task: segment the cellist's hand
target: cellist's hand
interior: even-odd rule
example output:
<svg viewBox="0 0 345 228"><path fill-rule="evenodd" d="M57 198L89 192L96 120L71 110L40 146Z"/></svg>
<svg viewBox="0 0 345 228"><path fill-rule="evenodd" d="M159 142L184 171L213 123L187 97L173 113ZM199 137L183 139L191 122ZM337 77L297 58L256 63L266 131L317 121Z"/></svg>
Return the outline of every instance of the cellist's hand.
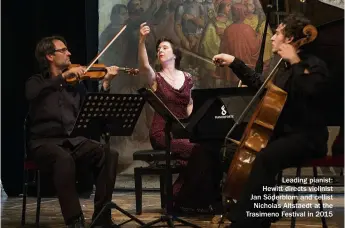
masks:
<svg viewBox="0 0 345 228"><path fill-rule="evenodd" d="M231 55L222 53L220 54L218 54L213 57L213 59L212 59L215 64L215 65L220 66L227 66L229 65L234 61L235 57Z"/></svg>
<svg viewBox="0 0 345 228"><path fill-rule="evenodd" d="M287 61L289 61L290 64L294 64L299 62L301 61L297 53L297 52L294 47L290 44L282 43L279 48L278 53L281 57L283 59Z"/></svg>

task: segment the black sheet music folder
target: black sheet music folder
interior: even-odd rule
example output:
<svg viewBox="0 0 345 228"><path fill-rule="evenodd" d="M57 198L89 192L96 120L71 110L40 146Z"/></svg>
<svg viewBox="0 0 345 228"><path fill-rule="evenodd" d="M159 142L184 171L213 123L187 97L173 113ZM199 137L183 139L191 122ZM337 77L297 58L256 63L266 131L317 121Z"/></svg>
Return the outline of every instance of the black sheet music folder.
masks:
<svg viewBox="0 0 345 228"><path fill-rule="evenodd" d="M92 134L94 135L96 130L101 134L105 132L109 132L111 136L130 136L132 133L145 103L145 101L141 95L135 94L118 94L96 93L88 93L85 98L81 107L76 121L71 136L87 136Z"/></svg>
<svg viewBox="0 0 345 228"><path fill-rule="evenodd" d="M235 123L236 120L240 115L256 93L256 89L248 87L231 87L227 88L201 89L193 89L191 93L193 101L193 110L190 119L194 124L190 123L188 127L191 133L190 141L198 143L210 140L223 140L228 132ZM250 116L252 116L249 114L241 125L237 127L233 135L232 135L234 139L239 140Z"/></svg>

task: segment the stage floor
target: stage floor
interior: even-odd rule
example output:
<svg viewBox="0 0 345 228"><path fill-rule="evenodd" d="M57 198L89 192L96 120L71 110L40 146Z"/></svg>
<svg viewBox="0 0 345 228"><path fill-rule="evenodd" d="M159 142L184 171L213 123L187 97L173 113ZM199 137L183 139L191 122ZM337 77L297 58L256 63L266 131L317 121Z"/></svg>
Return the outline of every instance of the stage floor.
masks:
<svg viewBox="0 0 345 228"><path fill-rule="evenodd" d="M8 198L2 194L1 201L1 227L20 227L22 203L22 198ZM40 225L42 227L65 227L62 218L58 201L56 198L42 198L41 208ZM150 192L146 193L143 193L143 211L142 215L136 217L146 223L155 219L159 218L161 212L160 207L160 197L158 192ZM343 195L339 195L331 201L334 207L332 210L334 214L332 218L327 218L328 228L340 228L344 227L343 217L344 215L344 199ZM133 192L125 192L121 193L117 192L113 194L113 200L122 208L128 211L133 215L135 215L135 197ZM34 227L36 204L36 198L29 197L27 201L27 208L26 227ZM322 227L320 218L297 218L296 228L313 228ZM91 199L80 199L86 220L87 224L90 224L90 220L93 212L93 194ZM199 216L201 217L186 218L186 220L196 224L202 227L218 227L218 224L212 224L212 217ZM113 210L112 215L114 222L119 223L124 221L128 218L115 210ZM290 219L284 218L277 223L273 223L271 227L279 227L286 228L290 227ZM139 227L135 222L131 222L121 227ZM227 220L224 224L230 224ZM302 209L296 210L301 211ZM316 201L312 203L317 203ZM225 225L220 226L224 227Z"/></svg>

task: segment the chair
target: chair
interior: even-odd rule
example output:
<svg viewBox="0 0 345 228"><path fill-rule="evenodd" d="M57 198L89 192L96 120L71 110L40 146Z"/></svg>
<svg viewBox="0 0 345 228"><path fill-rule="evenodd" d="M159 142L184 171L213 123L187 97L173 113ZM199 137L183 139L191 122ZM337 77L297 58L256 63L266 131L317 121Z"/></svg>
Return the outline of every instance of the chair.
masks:
<svg viewBox="0 0 345 228"><path fill-rule="evenodd" d="M344 167L344 155L341 155L337 156L326 156L322 158L312 160L300 166L296 167L296 177L299 178L301 177L301 168L312 167L313 169L313 177L316 178L318 177L317 167ZM320 206L320 212L323 212L323 204L321 196L321 192L317 189L316 193L318 197L318 202ZM322 226L323 228L327 228L326 220L324 216L321 216ZM298 191L294 191L294 196L296 197L293 201L293 205L296 205L298 201L297 197L298 195ZM296 217L291 217L291 228L294 228L296 223ZM281 171L278 175L278 186L281 185L282 175L283 171ZM295 184L296 187L305 185L303 184ZM295 206L292 210L294 213L296 210ZM275 193L278 195L279 191ZM342 176L343 174L344 173L339 174ZM330 186L333 184L327 184ZM318 184L314 184L314 186L316 185Z"/></svg>
<svg viewBox="0 0 345 228"><path fill-rule="evenodd" d="M24 137L24 161L23 168L24 166L23 181L23 195L22 212L21 225L24 226L25 224L26 209L26 205L27 191L29 186L36 186L37 192L37 197L36 218L36 227L39 227L40 211L41 198L40 191L40 171L35 162L29 159L27 155L28 145L27 146L28 127L27 129L28 123L28 115L27 115L24 121L24 129L23 133ZM34 176L33 180L29 181L29 173L30 171L34 171Z"/></svg>
<svg viewBox="0 0 345 228"><path fill-rule="evenodd" d="M137 151L133 153L133 160L137 160L144 161L149 163L149 167L138 167L134 168L135 186L136 210L136 214L139 215L142 213L142 175L160 175L160 188L161 204L161 208L165 208L165 195L164 191L165 185L165 181L164 177L166 169L165 168L165 164L160 164L160 162L165 161L165 156L166 150L140 150L142 151ZM171 174L175 174L180 173L180 169L182 168L175 164L171 167Z"/></svg>

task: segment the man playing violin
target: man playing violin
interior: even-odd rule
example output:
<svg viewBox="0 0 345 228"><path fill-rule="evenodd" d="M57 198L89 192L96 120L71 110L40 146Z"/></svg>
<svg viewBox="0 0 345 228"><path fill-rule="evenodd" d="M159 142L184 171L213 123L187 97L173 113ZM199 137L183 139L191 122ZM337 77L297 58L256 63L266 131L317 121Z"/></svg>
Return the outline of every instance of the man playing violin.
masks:
<svg viewBox="0 0 345 228"><path fill-rule="evenodd" d="M41 171L51 174L56 190L64 220L68 227L84 227L84 218L76 188L76 171L92 169L94 176L96 188L94 204L94 211L93 220L105 204L111 200L116 177L116 171L118 160L118 154L115 150L110 152L109 159L105 160L105 150L101 143L82 137L69 137L78 113L83 97L87 91L83 83L68 84L66 80L76 77L81 77L86 70L83 66L68 68L71 64L70 59L71 54L68 50L64 38L55 36L44 38L37 44L35 54L41 69L41 74L34 75L26 81L26 97L30 104L29 111L29 155L38 165ZM107 67L107 73L104 77L100 91L110 92L110 82L118 72L118 66ZM96 225L106 227L112 224L111 213L109 209L98 221Z"/></svg>
<svg viewBox="0 0 345 228"><path fill-rule="evenodd" d="M267 146L258 153L253 163L252 170L236 203L229 213L229 220L231 220L230 228L251 227L270 227L272 223L282 216L281 209L256 208L253 204L260 205L275 205L273 201L263 196L275 193L264 190L275 185L275 176L284 169L300 165L311 159L325 156L327 152L328 131L324 115L324 97L323 92L328 80L328 71L324 62L316 57L305 52L303 48L295 49L293 43L303 37L303 28L310 23L305 17L297 15L289 15L278 27L275 34L271 39L274 53L283 59L284 64L280 65L278 72L272 82L277 86L287 92L287 99L269 142ZM226 54L218 54L213 57L214 61L224 66L229 66L244 84L258 89L263 83L262 76L249 68L239 58ZM263 214L255 217L258 212L277 212L277 218L271 218Z"/></svg>

